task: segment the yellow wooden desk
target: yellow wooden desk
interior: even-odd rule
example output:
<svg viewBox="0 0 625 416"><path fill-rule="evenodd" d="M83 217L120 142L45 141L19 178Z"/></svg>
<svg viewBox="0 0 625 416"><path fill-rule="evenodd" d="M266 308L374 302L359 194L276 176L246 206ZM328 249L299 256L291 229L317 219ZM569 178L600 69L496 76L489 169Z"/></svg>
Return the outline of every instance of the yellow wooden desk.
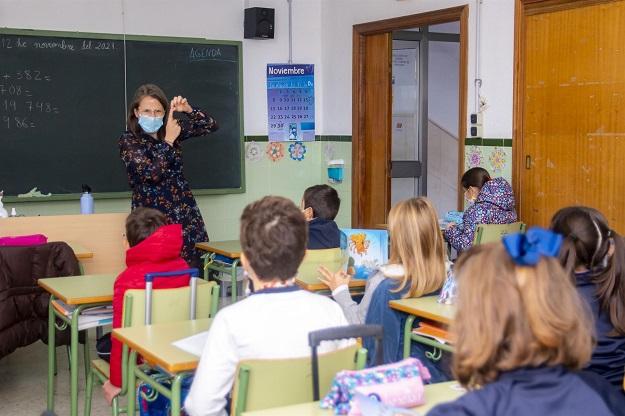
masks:
<svg viewBox="0 0 625 416"><path fill-rule="evenodd" d="M447 344L442 344L434 340L412 333L412 329L415 318L425 319L445 325L449 325L454 317L456 309L454 305L446 305L437 302L437 296L426 296L418 298L402 299L388 302L391 308L408 314L404 328L404 358L410 357L410 347L411 341L415 341L453 353L453 349Z"/></svg>
<svg viewBox="0 0 625 416"><path fill-rule="evenodd" d="M208 281L208 271L211 270L231 276L231 293L232 301L235 302L237 298L237 266L239 265L241 253L241 246L239 240L225 240L227 241L204 242L196 243L196 248L207 252L202 257L204 260L204 279ZM215 258L218 255L228 258L231 262L222 262Z"/></svg>
<svg viewBox="0 0 625 416"><path fill-rule="evenodd" d="M412 409L423 415L427 413L431 408L441 403L453 401L465 393L459 387L457 382L453 381L451 382L439 383L425 386L425 390L426 404ZM255 411L244 412L242 416L329 416L334 415L333 409L321 409L318 402L308 403Z"/></svg>
<svg viewBox="0 0 625 416"><path fill-rule="evenodd" d="M94 254L94 253L80 244L75 242L66 242L72 249L74 251L75 255L78 260L93 258Z"/></svg>
<svg viewBox="0 0 625 416"><path fill-rule="evenodd" d="M295 283L302 288L306 290L316 292L329 290L328 286L320 281L316 282L310 282L302 280L296 278ZM351 279L348 285L350 292L355 289L364 289L366 285L366 279Z"/></svg>
<svg viewBox="0 0 625 416"><path fill-rule="evenodd" d="M38 285L51 294L48 311L48 375L47 398L47 411L52 414L54 410L54 374L56 355L55 348L56 316L64 322L59 330L65 329L69 325L71 334L70 353L70 386L71 416L77 416L78 392L78 318L83 309L90 307L111 303L113 296L113 287L116 275L112 274L104 274L100 275L89 275L38 279ZM68 317L57 311L52 305L53 299L59 299L69 305L75 306L73 313ZM85 366L89 366L89 348L85 344L84 353Z"/></svg>
<svg viewBox="0 0 625 416"><path fill-rule="evenodd" d="M182 380L197 367L199 357L184 351L172 345L174 341L205 331L210 327L211 319L193 320L123 328L117 328L113 330L113 336L130 348L129 363L129 377L128 386L136 386L136 378L146 382L153 386L171 400L171 416L179 416L182 404L180 400L180 389ZM145 372L152 366L168 372L172 379L171 388L160 385ZM134 415L136 406L136 393L128 392L128 415ZM149 364L137 366L136 361L137 355L141 355Z"/></svg>

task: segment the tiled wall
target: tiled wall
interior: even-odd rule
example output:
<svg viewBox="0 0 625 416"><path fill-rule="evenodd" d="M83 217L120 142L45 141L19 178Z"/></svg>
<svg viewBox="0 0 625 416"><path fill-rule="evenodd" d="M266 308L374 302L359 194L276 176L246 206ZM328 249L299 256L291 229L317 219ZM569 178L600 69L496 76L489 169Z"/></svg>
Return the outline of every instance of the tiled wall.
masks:
<svg viewBox="0 0 625 416"><path fill-rule="evenodd" d="M288 151L289 143L284 143L284 157L274 163L264 152L268 146L267 137L247 137L246 149L253 140L266 140L256 142L262 151L261 157L258 161L245 160L246 192L242 194L214 195L197 195L196 199L203 215L209 236L213 240L238 239L239 218L243 209L248 203L268 194L280 195L290 198L299 205L304 188L316 184L327 183L327 170L326 157L345 160L345 178L342 184L333 185L338 191L342 201L337 221L340 227L347 227L351 225L351 136L317 136L317 141L305 143L306 153L301 161L292 160ZM4 207L16 207L18 213L28 216L74 214L79 213L79 201L61 201L18 203L7 203ZM130 199L96 199L95 204L95 211L100 213L109 212L128 212L130 208Z"/></svg>
<svg viewBox="0 0 625 416"><path fill-rule="evenodd" d="M502 177L511 182L512 176L512 139L478 138L467 138L465 141L465 171L473 167L479 166L488 170L492 177Z"/></svg>

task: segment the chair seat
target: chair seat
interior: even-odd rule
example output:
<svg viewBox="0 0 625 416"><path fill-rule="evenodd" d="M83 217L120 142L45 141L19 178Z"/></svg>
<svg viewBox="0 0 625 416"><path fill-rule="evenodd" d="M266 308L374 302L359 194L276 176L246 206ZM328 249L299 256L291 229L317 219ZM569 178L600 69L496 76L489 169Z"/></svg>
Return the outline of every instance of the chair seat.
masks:
<svg viewBox="0 0 625 416"><path fill-rule="evenodd" d="M95 359L91 361L91 367L103 376L108 379L109 377L110 371L110 367L109 363L104 360L100 359Z"/></svg>

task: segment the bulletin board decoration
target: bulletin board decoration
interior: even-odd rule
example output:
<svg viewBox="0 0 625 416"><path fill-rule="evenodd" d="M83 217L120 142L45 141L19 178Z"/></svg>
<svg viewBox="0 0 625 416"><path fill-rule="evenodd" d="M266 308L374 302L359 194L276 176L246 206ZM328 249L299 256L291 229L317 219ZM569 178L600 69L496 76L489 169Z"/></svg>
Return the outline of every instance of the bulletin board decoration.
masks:
<svg viewBox="0 0 625 416"><path fill-rule="evenodd" d="M277 162L285 157L284 150L284 145L280 142L269 142L266 149L266 153L269 159L273 162Z"/></svg>
<svg viewBox="0 0 625 416"><path fill-rule="evenodd" d="M267 64L268 130L269 142L289 141L293 142L310 141L315 141L315 112L314 89L314 64Z"/></svg>
<svg viewBox="0 0 625 416"><path fill-rule="evenodd" d="M301 161L304 159L307 149L303 142L294 142L296 143L291 143L289 146L289 154L291 159L295 161Z"/></svg>
<svg viewBox="0 0 625 416"><path fill-rule="evenodd" d="M263 152L260 145L256 142L248 142L247 144L246 142L245 154L246 160L250 162L256 162L261 160L263 155Z"/></svg>

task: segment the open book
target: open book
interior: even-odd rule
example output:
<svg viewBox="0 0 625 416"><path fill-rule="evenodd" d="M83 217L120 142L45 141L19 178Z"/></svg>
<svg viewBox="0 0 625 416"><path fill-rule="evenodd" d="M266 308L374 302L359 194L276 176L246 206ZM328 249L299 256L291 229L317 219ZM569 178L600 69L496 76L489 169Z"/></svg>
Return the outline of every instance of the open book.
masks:
<svg viewBox="0 0 625 416"><path fill-rule="evenodd" d="M200 357L207 339L208 331L204 331L194 335L181 339L172 343L172 345L198 357Z"/></svg>
<svg viewBox="0 0 625 416"><path fill-rule="evenodd" d="M362 229L354 229L342 228L341 231L346 235L346 250L349 257L348 264L348 273L352 274L355 279L366 279L376 272L380 266L388 263L388 252L389 242L387 230Z"/></svg>

